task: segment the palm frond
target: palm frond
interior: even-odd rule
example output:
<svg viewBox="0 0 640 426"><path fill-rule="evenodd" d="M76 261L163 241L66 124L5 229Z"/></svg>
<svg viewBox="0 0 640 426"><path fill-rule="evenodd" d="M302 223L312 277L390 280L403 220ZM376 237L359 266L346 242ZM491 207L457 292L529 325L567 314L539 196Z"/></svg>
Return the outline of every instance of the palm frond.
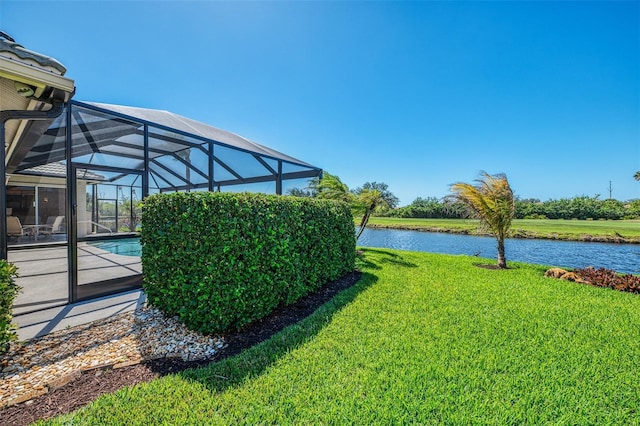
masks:
<svg viewBox="0 0 640 426"><path fill-rule="evenodd" d="M321 179L313 183L314 185L313 189L317 191L318 198L340 200L350 202L353 200L353 195L349 190L348 186L344 183L341 180L337 175L333 175L325 171Z"/></svg>

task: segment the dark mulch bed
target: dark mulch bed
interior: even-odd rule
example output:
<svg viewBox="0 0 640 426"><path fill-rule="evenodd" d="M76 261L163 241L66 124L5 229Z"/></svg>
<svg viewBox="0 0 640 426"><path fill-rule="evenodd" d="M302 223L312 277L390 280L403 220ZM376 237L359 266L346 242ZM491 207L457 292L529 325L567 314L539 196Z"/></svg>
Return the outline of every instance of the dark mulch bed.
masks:
<svg viewBox="0 0 640 426"><path fill-rule="evenodd" d="M501 270L512 269L508 267L506 268L501 268L496 264L488 264L474 263L473 265L477 267L478 267L491 270Z"/></svg>
<svg viewBox="0 0 640 426"><path fill-rule="evenodd" d="M301 320L312 314L316 309L342 291L354 285L361 277L361 272L354 272L338 280L327 284L312 294L289 306L279 308L267 317L248 325L241 330L224 336L227 346L218 352L213 359L204 361L186 361L168 358L153 360L125 368L88 371L80 375L77 379L62 387L29 401L0 410L0 424L17 426L29 424L39 419L46 419L70 412L84 406L102 394L113 392L123 387L149 381L165 375L182 371L189 368L199 367L235 355L248 348L269 338L284 328Z"/></svg>

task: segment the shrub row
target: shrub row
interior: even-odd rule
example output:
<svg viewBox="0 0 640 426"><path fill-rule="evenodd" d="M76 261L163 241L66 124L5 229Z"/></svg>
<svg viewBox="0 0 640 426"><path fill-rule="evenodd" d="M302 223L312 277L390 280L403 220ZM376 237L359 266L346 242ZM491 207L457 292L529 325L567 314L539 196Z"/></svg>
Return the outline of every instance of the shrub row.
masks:
<svg viewBox="0 0 640 426"><path fill-rule="evenodd" d="M143 285L150 303L170 315L177 315L189 328L205 333L214 333L236 328L265 316L280 304L290 304L326 283L354 270L355 254L355 240L352 214L346 204L332 201L247 193L238 194L201 192L154 195L146 199L143 207L142 232Z"/></svg>
<svg viewBox="0 0 640 426"><path fill-rule="evenodd" d="M578 196L573 198L566 198L555 200L542 201L535 199L516 199L515 206L517 219L591 219L595 220L604 219L627 219L640 218L640 200L635 200L624 202L612 199L602 200L598 197ZM419 197L407 206L378 213L378 215L408 218L461 218L467 216L464 206L445 198L439 199L431 197L424 198Z"/></svg>
<svg viewBox="0 0 640 426"><path fill-rule="evenodd" d="M578 219L583 220L590 219L597 220L604 219L608 220L631 219L640 217L640 202L636 201L624 202L613 199L601 199L597 196L593 197L585 196L579 196L571 198L565 198L554 200L549 200L542 202L534 199L530 200L516 200L516 218L520 219L527 218L535 219L539 218L558 219Z"/></svg>
<svg viewBox="0 0 640 426"><path fill-rule="evenodd" d="M14 282L17 275L17 268L12 264L3 259L0 259L0 353L5 353L9 346L9 342L16 339L16 331L15 327L12 323L12 311L14 301L21 288Z"/></svg>

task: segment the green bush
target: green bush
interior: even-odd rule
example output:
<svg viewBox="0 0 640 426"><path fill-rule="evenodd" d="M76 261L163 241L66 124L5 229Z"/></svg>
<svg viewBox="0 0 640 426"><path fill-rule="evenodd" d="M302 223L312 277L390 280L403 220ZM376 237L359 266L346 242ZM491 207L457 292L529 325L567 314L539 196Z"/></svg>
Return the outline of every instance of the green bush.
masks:
<svg viewBox="0 0 640 426"><path fill-rule="evenodd" d="M355 259L355 238L352 214L346 204L331 201L246 193L239 194L202 192L162 194L149 197L143 206L142 241L143 286L150 303L170 315L177 315L190 328L207 334L240 327L272 312L278 305L291 303L328 282L336 279L353 270Z"/></svg>
<svg viewBox="0 0 640 426"><path fill-rule="evenodd" d="M3 259L0 259L0 353L6 352L9 347L9 343L17 338L15 327L12 323L12 313L13 303L21 288L14 282L17 276L17 267Z"/></svg>
<svg viewBox="0 0 640 426"><path fill-rule="evenodd" d="M580 196L555 200L551 199L543 202L537 199L515 199L516 219L576 219L585 220L589 219L598 220L636 219L640 217L640 200L632 200L625 203L612 199L601 200L598 195L593 197ZM405 218L462 218L464 210L454 203L450 203L446 199L439 199L431 197L423 198L418 197L410 205L391 210L380 215Z"/></svg>

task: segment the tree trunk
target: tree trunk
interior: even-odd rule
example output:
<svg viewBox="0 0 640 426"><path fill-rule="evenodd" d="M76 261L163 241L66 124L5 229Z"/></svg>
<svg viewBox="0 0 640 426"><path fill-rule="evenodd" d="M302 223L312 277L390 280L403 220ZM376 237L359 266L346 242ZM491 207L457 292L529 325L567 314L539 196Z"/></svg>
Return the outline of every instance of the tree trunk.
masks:
<svg viewBox="0 0 640 426"><path fill-rule="evenodd" d="M504 238L498 238L498 247L497 245L498 253L498 262L497 266L502 269L506 269L507 267L505 252L505 242Z"/></svg>
<svg viewBox="0 0 640 426"><path fill-rule="evenodd" d="M361 221L360 228L357 235L356 236L356 242L362 234L368 222L371 212L371 211L367 209Z"/></svg>

